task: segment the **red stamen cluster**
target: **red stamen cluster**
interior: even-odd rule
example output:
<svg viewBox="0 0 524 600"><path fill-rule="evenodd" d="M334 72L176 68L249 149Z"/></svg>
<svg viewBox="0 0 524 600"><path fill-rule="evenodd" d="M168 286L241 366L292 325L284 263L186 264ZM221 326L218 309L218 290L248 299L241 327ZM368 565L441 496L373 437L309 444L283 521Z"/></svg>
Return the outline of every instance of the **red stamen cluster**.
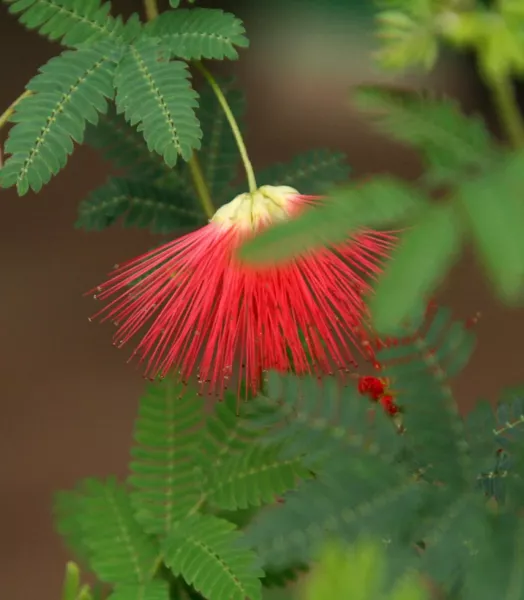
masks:
<svg viewBox="0 0 524 600"><path fill-rule="evenodd" d="M395 402L393 396L389 390L389 380L385 378L380 378L372 376L364 376L359 378L358 385L358 390L361 395L365 395L369 397L371 401L380 403L385 411L390 415L393 416L399 413L400 409Z"/></svg>
<svg viewBox="0 0 524 600"><path fill-rule="evenodd" d="M266 209L267 199L261 192L244 201L240 196L220 209L208 225L117 267L107 281L93 291L96 298L107 303L95 316L114 323L117 328L113 342L118 348L139 337L133 353L145 367L145 375L151 379L162 378L173 372L183 383L193 376L198 380L200 392L222 399L231 382L236 380L238 398L244 382L246 392L258 393L264 371L294 372L299 375L314 374L318 376L335 375L344 380L356 362L357 352L374 363L373 334L365 329L369 317L364 297L371 289L368 279L373 279L381 273L383 261L388 258L397 241L396 232L363 231L333 248L322 248L284 264L255 266L240 262L235 253L243 242L268 225L259 220L256 230L248 223L242 202L249 203L252 217L266 210L268 222L271 216ZM324 201L320 198L291 194L273 187L285 200L285 208L290 217Z"/></svg>

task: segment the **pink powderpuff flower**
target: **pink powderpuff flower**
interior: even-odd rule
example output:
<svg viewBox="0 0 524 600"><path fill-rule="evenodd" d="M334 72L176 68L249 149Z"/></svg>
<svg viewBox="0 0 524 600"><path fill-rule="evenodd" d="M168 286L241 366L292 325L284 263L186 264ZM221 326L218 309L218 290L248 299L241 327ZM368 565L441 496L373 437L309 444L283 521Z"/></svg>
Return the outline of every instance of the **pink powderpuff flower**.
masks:
<svg viewBox="0 0 524 600"><path fill-rule="evenodd" d="M115 268L109 280L94 290L96 299L110 301L94 318L112 321L117 327L114 344L120 347L143 331L143 335L132 355L146 363L145 376L154 379L175 371L182 382L196 375L203 392L222 397L231 377L236 377L239 387L244 380L246 391L258 393L265 370L274 370L299 374L313 373L317 375L350 373L348 367L357 365L351 348L355 347L369 359L373 358L371 335L363 326L367 315L362 295L369 290L369 278L375 278L396 240L395 234L364 231L346 243L316 251L282 265L254 267L239 261L235 252L245 240L272 223L291 218L308 207L323 202L322 198L302 195L290 186L263 186L254 193L241 194L218 210L207 225Z"/></svg>

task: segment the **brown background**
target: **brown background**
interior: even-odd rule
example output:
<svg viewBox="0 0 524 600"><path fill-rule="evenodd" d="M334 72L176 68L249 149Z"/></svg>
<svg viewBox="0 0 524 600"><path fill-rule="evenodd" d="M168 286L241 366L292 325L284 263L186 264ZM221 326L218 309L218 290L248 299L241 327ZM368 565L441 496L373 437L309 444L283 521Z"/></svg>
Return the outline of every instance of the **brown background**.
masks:
<svg viewBox="0 0 524 600"><path fill-rule="evenodd" d="M93 151L80 147L67 166L38 196L17 197L13 190L0 190L0 269L2 284L0 319L1 360L0 433L0 596L4 600L56 600L67 555L53 529L50 512L52 491L72 486L79 477L124 472L136 403L144 385L139 373L125 363L126 353L111 347L109 328L89 324L87 318L95 308L92 300L81 295L102 280L112 265L151 247L151 237L145 232L116 227L102 233L86 233L73 229L77 205L87 192L103 182L109 169ZM377 81L369 61L370 38L366 27L300 19L282 15L278 26L269 10L256 13L236 11L245 18L252 45L237 65L239 76L247 87L249 133L247 140L255 165L260 167L310 148L325 147L346 151L356 175L388 171L410 177L418 172L416 157L372 132L347 106L347 88L360 81ZM523 312L505 310L492 300L473 259L463 259L443 287L442 299L464 317L480 309L484 316L478 328L480 344L473 362L456 385L464 410L480 395L494 399L502 385L521 382L521 342L524 332ZM19 95L40 64L59 51L58 47L23 29L2 5L0 9L0 113ZM469 65L450 58L431 80L431 86L454 91L471 107L486 104ZM137 8L140 3L120 1L115 7ZM308 41L303 32L314 33Z"/></svg>

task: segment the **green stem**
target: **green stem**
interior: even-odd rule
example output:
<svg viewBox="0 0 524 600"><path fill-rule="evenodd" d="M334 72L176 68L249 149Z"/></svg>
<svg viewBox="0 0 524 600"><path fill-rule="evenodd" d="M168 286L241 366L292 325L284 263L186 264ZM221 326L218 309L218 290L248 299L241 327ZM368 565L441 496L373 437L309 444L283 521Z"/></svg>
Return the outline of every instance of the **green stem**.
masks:
<svg viewBox="0 0 524 600"><path fill-rule="evenodd" d="M194 152L188 163L194 186L201 203L206 216L210 219L214 216L215 211L207 185L196 153Z"/></svg>
<svg viewBox="0 0 524 600"><path fill-rule="evenodd" d="M194 186L205 214L210 220L213 216L215 211L205 179L198 159L196 153L193 153L188 163ZM156 18L159 14L157 0L144 0L144 8L147 22Z"/></svg>
<svg viewBox="0 0 524 600"><path fill-rule="evenodd" d="M211 74L199 61L193 64L202 74L214 92L223 110L231 129L239 150L246 174L250 192L253 193L257 190L257 186L253 168L248 156L247 150L238 125L223 93L215 79Z"/></svg>
<svg viewBox="0 0 524 600"><path fill-rule="evenodd" d="M27 90L17 98L0 116L0 129L5 125L11 116L14 112L16 107L24 98L29 97L33 93L29 90Z"/></svg>
<svg viewBox="0 0 524 600"><path fill-rule="evenodd" d="M157 2L156 0L144 0L144 7L147 21L150 21L157 17L159 13L158 11Z"/></svg>
<svg viewBox="0 0 524 600"><path fill-rule="evenodd" d="M524 147L524 125L517 102L516 101L513 86L510 78L505 76L493 77L488 79L488 84L491 90L496 107L498 116L512 145L516 148L520 148Z"/></svg>

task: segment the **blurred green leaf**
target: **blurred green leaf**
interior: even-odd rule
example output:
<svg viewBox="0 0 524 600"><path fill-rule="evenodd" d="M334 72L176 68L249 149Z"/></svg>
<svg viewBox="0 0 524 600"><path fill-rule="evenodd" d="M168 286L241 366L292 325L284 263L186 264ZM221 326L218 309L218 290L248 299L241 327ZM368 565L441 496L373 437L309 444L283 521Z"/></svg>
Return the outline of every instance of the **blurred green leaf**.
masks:
<svg viewBox="0 0 524 600"><path fill-rule="evenodd" d="M317 207L309 209L295 219L273 226L245 244L240 250L240 258L256 264L289 259L315 248L347 241L351 234L362 228L379 228L398 224L415 215L425 207L426 198L413 188L399 180L384 176L375 178L363 184L343 187L334 190L329 194L326 202Z"/></svg>
<svg viewBox="0 0 524 600"><path fill-rule="evenodd" d="M66 564L66 567L64 581L62 591L62 600L93 600L93 596L89 585L80 586L80 570L77 564L71 561Z"/></svg>
<svg viewBox="0 0 524 600"><path fill-rule="evenodd" d="M416 225L404 234L399 246L395 249L370 301L370 308L377 333L391 335L397 333L398 327L413 314L419 314L421 306L446 274L459 250L461 243L461 230L458 216L452 206L448 204L427 207L425 214L418 220Z"/></svg>
<svg viewBox="0 0 524 600"><path fill-rule="evenodd" d="M422 154L428 172L423 176L432 184L453 182L464 176L470 176L473 171L481 170L489 166L498 151L482 119L464 115L456 101L449 99L439 99L422 92L407 91L384 86L366 85L357 88L354 98L355 105L365 112L370 112L379 130L396 140L409 145Z"/></svg>
<svg viewBox="0 0 524 600"><path fill-rule="evenodd" d="M324 193L332 186L348 179L350 171L345 154L318 148L296 156L290 161L286 163L276 163L256 173L258 186L267 185L275 186L286 185L293 187L303 194L319 194ZM239 193L246 192L245 187Z"/></svg>
<svg viewBox="0 0 524 600"><path fill-rule="evenodd" d="M498 0L498 5L502 13L509 19L515 19L522 24L524 21L524 3L520 0Z"/></svg>
<svg viewBox="0 0 524 600"><path fill-rule="evenodd" d="M504 77L512 74L524 72L524 32L522 15L515 8L515 3L499 2L498 10L479 10L453 13L452 18L448 18L442 22L442 32L445 38L459 47L471 47L477 51L480 68L487 77Z"/></svg>
<svg viewBox="0 0 524 600"><path fill-rule="evenodd" d="M80 573L78 565L73 562L68 562L66 566L65 576L64 580L62 596L62 600L76 600L79 591L80 583Z"/></svg>
<svg viewBox="0 0 524 600"><path fill-rule="evenodd" d="M391 591L386 584L385 574L389 566L386 560L386 554L379 542L366 541L359 541L355 546L347 548L335 544L327 546L322 554L318 565L314 570L305 587L304 600L348 599L355 600L423 600L428 597L416 574L407 575L399 579Z"/></svg>
<svg viewBox="0 0 524 600"><path fill-rule="evenodd" d="M433 67L438 57L438 40L434 23L434 9L430 0L413 0L410 6L402 10L388 10L380 12L377 17L378 27L377 35L381 41L381 49L375 54L382 68L392 70L402 70L414 66L423 66L427 71Z"/></svg>
<svg viewBox="0 0 524 600"><path fill-rule="evenodd" d="M184 227L194 227L206 224L206 218L197 204L197 199L173 181L171 189L166 189L150 184L123 178L111 178L104 184L90 193L78 206L78 218L74 227L86 230L103 230L122 218L124 227L147 227L154 233L170 233Z"/></svg>
<svg viewBox="0 0 524 600"><path fill-rule="evenodd" d="M506 160L482 176L460 187L458 191L458 199L466 217L466 221L481 259L495 287L504 300L511 302L519 299L524 289L524 237L523 233L524 221L524 151L508 154Z"/></svg>

